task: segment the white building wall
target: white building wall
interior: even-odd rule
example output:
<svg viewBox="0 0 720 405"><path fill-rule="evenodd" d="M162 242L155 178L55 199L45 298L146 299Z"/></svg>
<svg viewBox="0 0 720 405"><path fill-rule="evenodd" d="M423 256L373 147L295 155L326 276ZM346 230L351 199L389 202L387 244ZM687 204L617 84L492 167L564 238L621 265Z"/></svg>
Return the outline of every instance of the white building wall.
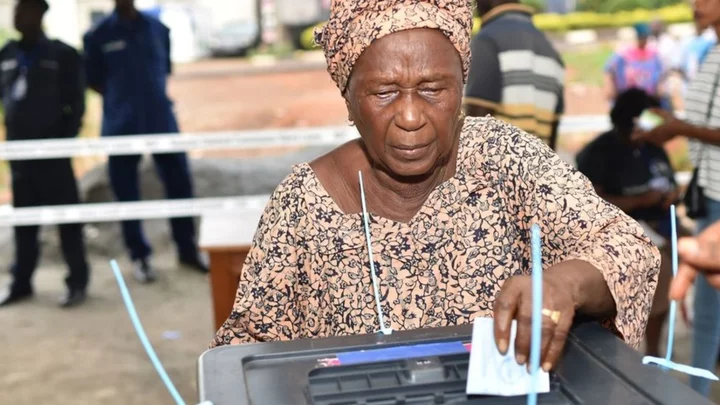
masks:
<svg viewBox="0 0 720 405"><path fill-rule="evenodd" d="M58 39L77 48L81 47L81 35L79 21L80 14L77 0L47 0L50 6L48 12L45 17L46 34L52 38Z"/></svg>

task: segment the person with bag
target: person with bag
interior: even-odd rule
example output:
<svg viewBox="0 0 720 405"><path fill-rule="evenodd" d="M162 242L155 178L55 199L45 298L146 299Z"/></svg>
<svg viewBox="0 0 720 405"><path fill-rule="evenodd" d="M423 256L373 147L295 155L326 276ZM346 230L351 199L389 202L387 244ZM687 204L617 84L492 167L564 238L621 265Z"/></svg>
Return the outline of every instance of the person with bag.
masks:
<svg viewBox="0 0 720 405"><path fill-rule="evenodd" d="M648 132L638 131L633 135L634 140L651 142L660 145L680 135L687 137L690 142L690 153L696 168L685 198L688 216L697 220L699 231L720 220L720 45L715 45L708 53L697 74L689 85L685 103L687 119L681 120L662 110L653 111L663 118L664 122ZM720 294L711 286L706 277L698 277L695 283L692 366L710 370L715 368L718 350L720 346ZM716 34L720 34L720 0L696 0L694 4L696 23L702 27L714 27ZM707 396L710 388L710 381L692 376L689 383L696 391Z"/></svg>
<svg viewBox="0 0 720 405"><path fill-rule="evenodd" d="M592 183L596 191L602 198L616 206L641 224L647 234L660 249L662 257L661 269L645 336L646 355L660 357L660 343L663 326L669 310L668 289L672 276L670 251L668 242L670 235L670 205L676 202L678 193L673 170L668 156L664 149L652 144L631 142L630 137L635 126L635 122L645 109L661 107L661 101L638 88L632 88L619 94L610 115L613 128L594 139L577 156L577 167Z"/></svg>

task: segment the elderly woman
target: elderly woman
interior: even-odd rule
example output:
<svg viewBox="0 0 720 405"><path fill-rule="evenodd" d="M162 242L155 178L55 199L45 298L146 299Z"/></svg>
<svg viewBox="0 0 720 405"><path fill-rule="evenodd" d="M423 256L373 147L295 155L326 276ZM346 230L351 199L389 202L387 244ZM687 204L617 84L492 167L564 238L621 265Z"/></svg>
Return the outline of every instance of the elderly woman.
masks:
<svg viewBox="0 0 720 405"><path fill-rule="evenodd" d="M540 224L543 236L544 275L543 368L550 369L559 357L575 313L596 317L634 346L641 342L652 302L660 262L658 253L634 221L596 195L591 184L539 141L518 129L491 118L464 118L460 98L470 62L469 42L472 22L471 0L333 1L330 20L316 38L324 49L330 74L338 86L361 137L308 164L297 165L275 191L263 215L242 274L233 311L216 336L212 346L378 332L380 328L364 230L358 171L363 173L375 268L378 274L381 308L387 327L403 330L470 323L475 317L494 317L496 340L501 353L508 349L511 321L517 319L516 353L519 364L527 362L530 338L531 296L529 235L532 224Z"/></svg>

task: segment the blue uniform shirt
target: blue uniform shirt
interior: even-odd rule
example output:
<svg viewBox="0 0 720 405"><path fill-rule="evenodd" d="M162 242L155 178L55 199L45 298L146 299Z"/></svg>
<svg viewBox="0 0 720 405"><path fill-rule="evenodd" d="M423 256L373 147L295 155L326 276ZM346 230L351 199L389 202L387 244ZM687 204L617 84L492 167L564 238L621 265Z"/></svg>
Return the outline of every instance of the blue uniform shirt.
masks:
<svg viewBox="0 0 720 405"><path fill-rule="evenodd" d="M80 129L85 108L85 76L81 57L75 49L57 40L50 40L43 36L33 47L25 46L16 41L9 41L0 51L0 98L3 108L8 140L20 140L75 137Z"/></svg>
<svg viewBox="0 0 720 405"><path fill-rule="evenodd" d="M167 77L171 72L169 29L158 20L146 14L140 13L137 19L130 21L120 19L114 12L84 36L85 64L88 86L101 90L104 98L102 132L102 136L162 133L174 133L179 132L171 101L167 94Z"/></svg>

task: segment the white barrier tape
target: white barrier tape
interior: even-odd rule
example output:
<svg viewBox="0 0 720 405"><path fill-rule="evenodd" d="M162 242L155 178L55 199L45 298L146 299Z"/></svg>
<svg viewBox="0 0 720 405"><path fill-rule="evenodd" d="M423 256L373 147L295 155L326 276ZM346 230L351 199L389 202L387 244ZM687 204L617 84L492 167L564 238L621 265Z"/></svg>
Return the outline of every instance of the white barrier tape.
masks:
<svg viewBox="0 0 720 405"><path fill-rule="evenodd" d="M51 224L109 222L129 220L158 219L181 217L196 217L212 212L254 210L262 210L270 199L269 195L222 198L209 198L174 200L160 200L133 202L105 203L17 208L7 205L0 207L0 226L47 225Z"/></svg>
<svg viewBox="0 0 720 405"><path fill-rule="evenodd" d="M129 220L158 219L181 217L197 217L209 213L251 210L262 210L270 199L268 195L253 196L208 198L176 200L158 200L133 202L104 203L18 208L14 208L9 205L0 206L0 226L47 225L80 222L84 223L111 222ZM681 185L689 184L692 172L681 172L676 174L676 181Z"/></svg>
<svg viewBox="0 0 720 405"><path fill-rule="evenodd" d="M133 155L151 153L165 153L182 152L190 150L247 149L278 146L335 145L346 142L359 136L353 127L327 127L325 128L298 128L279 130L248 131L213 133L140 135L93 138L79 138L15 141L0 143L0 160L21 160L44 159L100 155Z"/></svg>
<svg viewBox="0 0 720 405"><path fill-rule="evenodd" d="M151 153L169 153L195 150L246 149L285 146L338 145L360 136L354 127L339 126L332 127L273 129L269 130L202 133L140 135L91 138L51 139L45 140L11 141L0 144L0 160L27 160L102 155L131 155ZM559 129L560 133L599 133L610 129L611 125L608 116L567 116L562 119Z"/></svg>
<svg viewBox="0 0 720 405"><path fill-rule="evenodd" d="M0 160L24 160L84 156L101 154L116 155L154 153L167 153L201 149L253 148L279 146L336 145L358 137L355 127L327 127L323 128L295 128L291 129L178 135L172 134L122 136L91 139L62 139L0 142ZM9 205L0 206L0 226L44 225L81 222L85 223L197 216L210 212L252 209L263 209L270 196L246 196L244 197L213 198L178 200L159 200L124 203L108 203L16 208ZM602 132L612 127L607 116L570 116L563 119L560 126L560 132ZM679 184L688 184L692 173L678 173L676 179Z"/></svg>

